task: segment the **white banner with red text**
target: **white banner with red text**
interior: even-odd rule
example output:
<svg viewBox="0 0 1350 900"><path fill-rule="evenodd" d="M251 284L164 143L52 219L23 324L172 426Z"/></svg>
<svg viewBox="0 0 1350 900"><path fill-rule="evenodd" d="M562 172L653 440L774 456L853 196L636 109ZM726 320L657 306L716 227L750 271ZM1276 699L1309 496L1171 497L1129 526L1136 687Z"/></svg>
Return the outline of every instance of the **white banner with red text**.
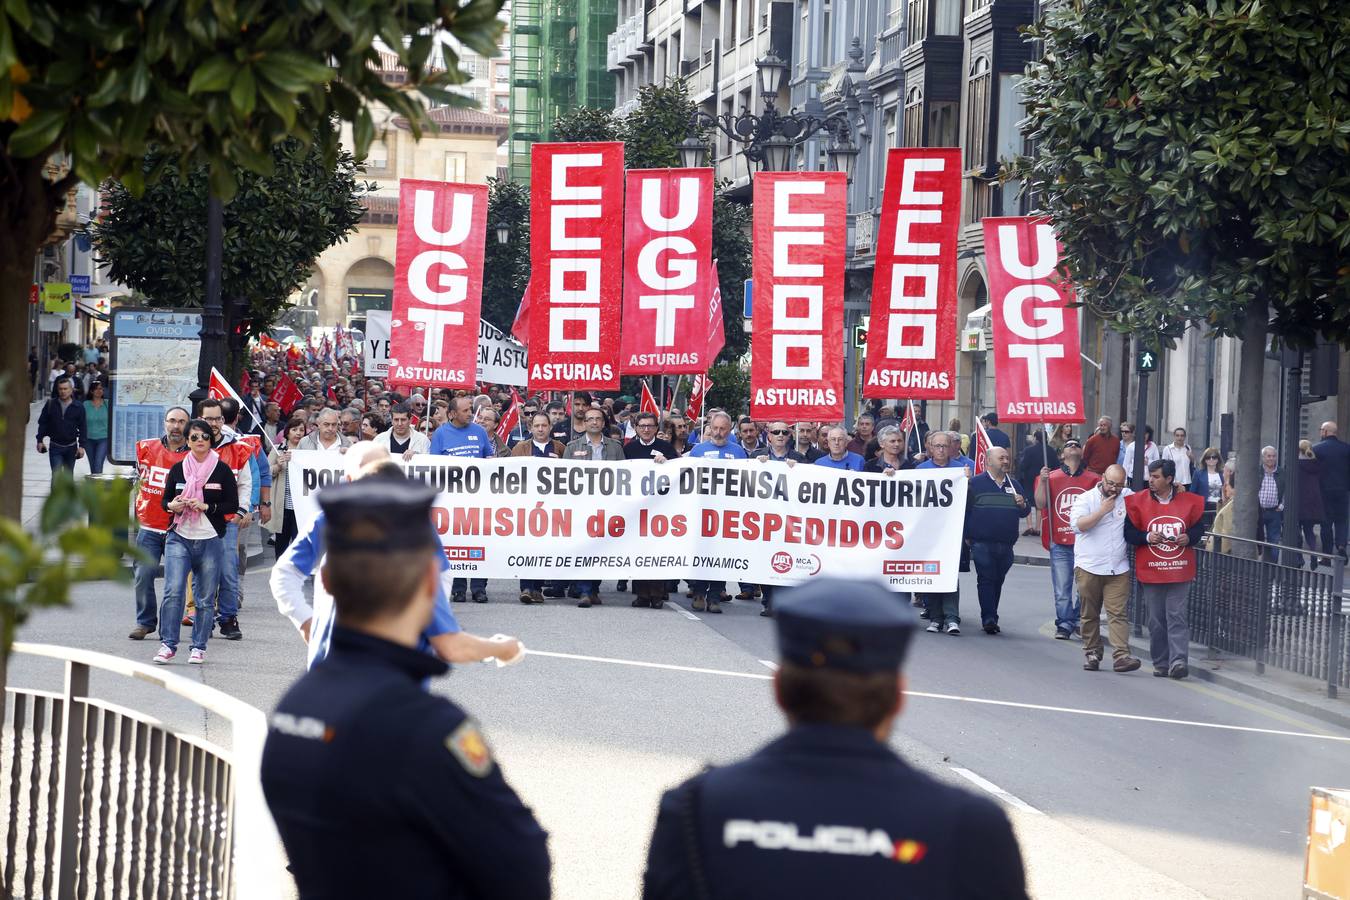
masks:
<svg viewBox="0 0 1350 900"><path fill-rule="evenodd" d="M889 150L877 248L862 396L868 398L955 399L957 293L956 258L960 215L961 183L960 150L949 148L897 148Z"/></svg>
<svg viewBox="0 0 1350 900"><path fill-rule="evenodd" d="M846 225L846 175L841 172L758 173L754 178L753 267L753 318L750 413L756 420L841 420L844 406L843 325L844 310L844 268Z"/></svg>
<svg viewBox="0 0 1350 900"><path fill-rule="evenodd" d="M854 473L820 466L684 459L663 464L645 461L591 463L529 458L473 460L421 455L401 464L408 475L440 489L432 516L454 574L473 577L596 580L643 578L700 579L786 585L823 575L877 578L902 591L947 592L956 590L967 483L963 470L906 471L893 476ZM323 451L294 451L290 462L288 488L301 534L318 514L317 492L343 478L342 455Z"/></svg>
<svg viewBox="0 0 1350 900"><path fill-rule="evenodd" d="M624 245L625 256L621 372L625 374L700 374L709 368L707 324L712 267L712 213L713 173L711 169L632 170L627 173Z"/></svg>
<svg viewBox="0 0 1350 900"><path fill-rule="evenodd" d="M1071 284L1058 272L1061 248L1047 219L1028 217L990 217L983 220L995 354L995 387L997 412L1002 422L1071 423L1085 422L1078 316Z"/></svg>
<svg viewBox="0 0 1350 900"><path fill-rule="evenodd" d="M487 186L404 179L400 182L399 217L387 378L396 383L472 389L475 383L476 350L481 309L487 206Z"/></svg>
<svg viewBox="0 0 1350 900"><path fill-rule="evenodd" d="M619 388L623 263L624 158L622 142L538 143L532 144L531 209L531 295L529 315L529 391L541 390L610 390Z"/></svg>

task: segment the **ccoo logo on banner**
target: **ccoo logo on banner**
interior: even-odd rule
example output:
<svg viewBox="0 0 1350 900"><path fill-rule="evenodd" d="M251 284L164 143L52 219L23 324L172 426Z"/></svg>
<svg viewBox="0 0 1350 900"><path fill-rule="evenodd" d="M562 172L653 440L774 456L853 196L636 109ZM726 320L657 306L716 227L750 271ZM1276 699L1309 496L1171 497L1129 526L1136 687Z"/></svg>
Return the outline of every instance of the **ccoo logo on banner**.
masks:
<svg viewBox="0 0 1350 900"><path fill-rule="evenodd" d="M1026 217L991 217L983 220L994 331L997 411L1000 419L1010 422L1084 422L1078 317L1070 284L1057 273L1061 249L1047 219Z"/></svg>
<svg viewBox="0 0 1350 900"><path fill-rule="evenodd" d="M844 405L843 304L846 175L841 172L758 173L754 178L753 321L751 384L751 415L757 419L841 419Z"/></svg>
<svg viewBox="0 0 1350 900"><path fill-rule="evenodd" d="M487 203L487 186L404 179L400 182L399 221L387 376L395 383L474 388L483 274Z"/></svg>
<svg viewBox="0 0 1350 900"><path fill-rule="evenodd" d="M623 266L624 147L621 142L597 143L537 143L532 146L531 251L531 284L528 383L530 390L618 389Z"/></svg>

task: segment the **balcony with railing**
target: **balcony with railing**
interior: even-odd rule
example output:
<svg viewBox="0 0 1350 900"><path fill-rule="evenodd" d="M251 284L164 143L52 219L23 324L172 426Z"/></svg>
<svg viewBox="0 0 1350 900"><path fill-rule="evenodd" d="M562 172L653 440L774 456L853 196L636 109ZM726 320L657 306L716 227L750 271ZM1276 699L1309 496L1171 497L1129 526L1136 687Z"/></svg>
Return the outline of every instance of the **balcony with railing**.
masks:
<svg viewBox="0 0 1350 900"><path fill-rule="evenodd" d="M904 28L898 25L882 33L878 40L881 70L899 67L901 54L905 47Z"/></svg>

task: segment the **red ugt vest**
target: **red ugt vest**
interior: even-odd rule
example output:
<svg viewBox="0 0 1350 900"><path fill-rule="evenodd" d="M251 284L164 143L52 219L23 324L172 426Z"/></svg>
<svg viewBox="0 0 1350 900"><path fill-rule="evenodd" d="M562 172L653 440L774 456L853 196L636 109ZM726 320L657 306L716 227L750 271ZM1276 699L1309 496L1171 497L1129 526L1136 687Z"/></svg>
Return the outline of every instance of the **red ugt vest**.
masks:
<svg viewBox="0 0 1350 900"><path fill-rule="evenodd" d="M1157 531L1172 539L1186 532L1202 519L1205 501L1199 494L1174 487L1172 499L1168 504L1160 503L1149 489L1126 497L1126 509L1129 520L1135 527L1144 532ZM1135 547L1136 576L1139 582L1157 584L1186 582L1194 579L1196 572L1195 550L1191 547L1166 542Z"/></svg>
<svg viewBox="0 0 1350 900"><path fill-rule="evenodd" d="M1041 531L1041 539L1044 549L1049 550L1051 543L1072 546L1075 542L1075 535L1072 529L1070 518L1074 503L1081 494L1095 486L1101 479L1100 475L1083 467L1078 475L1070 475L1062 466L1048 475L1049 496ZM1033 490L1035 497L1040 497L1042 477L1037 477Z"/></svg>
<svg viewBox="0 0 1350 900"><path fill-rule="evenodd" d="M138 441L136 445L136 457L139 476L138 492L135 502L135 514L141 526L149 531L166 532L171 522L171 514L163 510L161 503L166 477L173 465L184 458L187 452L186 444L181 451L170 450L161 437Z"/></svg>

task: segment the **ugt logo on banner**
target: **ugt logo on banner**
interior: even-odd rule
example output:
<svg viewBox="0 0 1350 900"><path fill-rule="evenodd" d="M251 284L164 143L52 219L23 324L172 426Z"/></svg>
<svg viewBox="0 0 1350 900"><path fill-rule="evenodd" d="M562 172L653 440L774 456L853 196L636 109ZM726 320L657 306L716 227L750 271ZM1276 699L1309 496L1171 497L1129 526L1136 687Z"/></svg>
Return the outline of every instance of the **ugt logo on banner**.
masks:
<svg viewBox="0 0 1350 900"><path fill-rule="evenodd" d="M662 169L628 171L625 207L625 265L621 369L628 374L700 374L709 367L707 327L711 280L713 170L709 169Z"/></svg>
<svg viewBox="0 0 1350 900"><path fill-rule="evenodd" d="M955 399L956 254L959 225L961 176L959 148L898 148L889 150L873 288L863 391L865 398L889 398L899 395L917 399Z"/></svg>
<svg viewBox="0 0 1350 900"><path fill-rule="evenodd" d="M757 419L780 418L790 421L842 418L844 385L843 356L843 301L846 175L841 172L758 173L754 180L753 321L751 387L751 415Z"/></svg>
<svg viewBox="0 0 1350 900"><path fill-rule="evenodd" d="M995 345L997 411L1002 420L1014 422L1084 422L1078 316L1074 307L1072 286L1057 273L1061 249L1049 221L1043 218L1007 217L983 219Z"/></svg>
<svg viewBox="0 0 1350 900"><path fill-rule="evenodd" d="M596 143L537 143L532 146L531 215L531 291L528 383L530 390L616 389L619 385L619 356L623 266L623 144L619 142Z"/></svg>
<svg viewBox="0 0 1350 900"><path fill-rule="evenodd" d="M487 186L403 179L400 183L400 206L388 369L388 376L394 383L473 388L475 381L483 273L487 204Z"/></svg>

